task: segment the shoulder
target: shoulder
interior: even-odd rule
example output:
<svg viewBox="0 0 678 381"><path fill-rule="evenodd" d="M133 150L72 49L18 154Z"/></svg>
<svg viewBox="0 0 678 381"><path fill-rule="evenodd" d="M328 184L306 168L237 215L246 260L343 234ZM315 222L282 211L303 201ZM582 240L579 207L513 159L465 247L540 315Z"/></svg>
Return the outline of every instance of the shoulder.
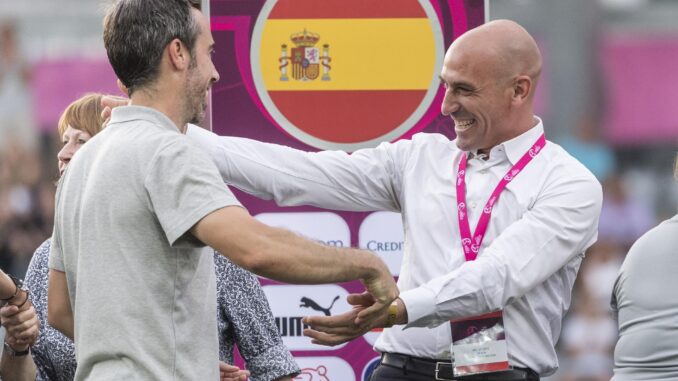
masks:
<svg viewBox="0 0 678 381"><path fill-rule="evenodd" d="M430 154L435 155L441 152L446 152L450 150L454 151L458 151L456 145L445 136L437 133L418 133L407 139L401 139L394 142L385 142L380 144L377 148L388 152L395 158L403 158Z"/></svg>
<svg viewBox="0 0 678 381"><path fill-rule="evenodd" d="M26 275L26 281L28 282L32 279L37 275L43 272L46 272L48 268L48 263L51 250L51 238L48 238L36 249L31 259Z"/></svg>
<svg viewBox="0 0 678 381"><path fill-rule="evenodd" d="M195 141L180 133L175 133L171 131L161 131L153 138L153 144L148 146L147 155L150 155L150 160L152 167L167 163L180 172L180 169L184 169L189 170L197 165L210 167L214 165L207 154Z"/></svg>
<svg viewBox="0 0 678 381"><path fill-rule="evenodd" d="M36 249L33 255L33 259L47 259L49 256L51 248L51 238L48 238Z"/></svg>
<svg viewBox="0 0 678 381"><path fill-rule="evenodd" d="M589 169L571 155L561 146L556 143L549 141L542 153L540 162L542 167L541 170L550 175L550 179L555 183L570 182L575 182L582 186L598 192L602 195L602 187L600 183Z"/></svg>
<svg viewBox="0 0 678 381"><path fill-rule="evenodd" d="M627 266L639 266L646 263L652 266L661 266L661 260L667 260L672 263L678 262L678 258L673 255L675 248L678 244L678 215L670 219L663 222L651 229L640 237L631 247L625 260L625 264L628 262Z"/></svg>
<svg viewBox="0 0 678 381"><path fill-rule="evenodd" d="M416 146L423 145L443 145L448 146L452 142L449 138L442 134L438 133L425 133L421 132L413 135L411 139L412 144Z"/></svg>

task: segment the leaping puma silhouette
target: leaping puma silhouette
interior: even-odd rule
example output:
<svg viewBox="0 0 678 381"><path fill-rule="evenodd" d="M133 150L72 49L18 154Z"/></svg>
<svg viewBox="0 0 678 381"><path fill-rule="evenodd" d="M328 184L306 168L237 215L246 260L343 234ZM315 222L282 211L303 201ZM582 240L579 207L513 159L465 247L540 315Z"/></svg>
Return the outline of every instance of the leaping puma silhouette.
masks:
<svg viewBox="0 0 678 381"><path fill-rule="evenodd" d="M331 312L330 311L335 303L340 297L341 296L336 296L329 307L328 308L324 308L322 307L317 303L313 300L307 297L302 297L300 301L301 302L300 307L310 308L314 310L323 312L326 316L331 316Z"/></svg>

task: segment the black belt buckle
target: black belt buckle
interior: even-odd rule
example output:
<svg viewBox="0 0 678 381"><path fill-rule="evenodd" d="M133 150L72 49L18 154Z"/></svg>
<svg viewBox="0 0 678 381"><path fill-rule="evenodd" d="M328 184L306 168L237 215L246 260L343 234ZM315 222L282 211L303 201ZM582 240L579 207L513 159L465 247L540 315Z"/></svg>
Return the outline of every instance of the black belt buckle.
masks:
<svg viewBox="0 0 678 381"><path fill-rule="evenodd" d="M435 380L438 381L456 381L453 379L439 377L440 367L442 365L452 365L451 363L443 362L436 362L435 367Z"/></svg>

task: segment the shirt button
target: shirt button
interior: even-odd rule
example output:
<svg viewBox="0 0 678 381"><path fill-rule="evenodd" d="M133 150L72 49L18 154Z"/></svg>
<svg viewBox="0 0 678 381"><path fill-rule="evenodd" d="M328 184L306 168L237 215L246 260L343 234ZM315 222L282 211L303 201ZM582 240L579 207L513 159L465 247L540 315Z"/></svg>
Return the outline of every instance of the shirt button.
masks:
<svg viewBox="0 0 678 381"><path fill-rule="evenodd" d="M470 205L471 208L474 209L475 209L477 205L476 202L471 202Z"/></svg>
<svg viewBox="0 0 678 381"><path fill-rule="evenodd" d="M485 169L483 169L478 172L481 174L486 174L487 172L487 170Z"/></svg>

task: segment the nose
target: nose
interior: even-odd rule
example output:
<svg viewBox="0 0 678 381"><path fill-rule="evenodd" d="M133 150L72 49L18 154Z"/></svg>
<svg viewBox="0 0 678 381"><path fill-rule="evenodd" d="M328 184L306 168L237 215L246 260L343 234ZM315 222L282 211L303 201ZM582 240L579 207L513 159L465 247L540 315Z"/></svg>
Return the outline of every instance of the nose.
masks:
<svg viewBox="0 0 678 381"><path fill-rule="evenodd" d="M215 83L219 81L220 77L220 76L213 63L212 65L212 83Z"/></svg>
<svg viewBox="0 0 678 381"><path fill-rule="evenodd" d="M451 89L446 89L444 97L441 106L441 113L446 116L450 115L456 112L460 109L460 106L455 95Z"/></svg>
<svg viewBox="0 0 678 381"><path fill-rule="evenodd" d="M59 161L65 163L63 164L68 164L71 159L72 158L75 151L74 149L74 145L72 142L68 142L58 153L57 156Z"/></svg>

